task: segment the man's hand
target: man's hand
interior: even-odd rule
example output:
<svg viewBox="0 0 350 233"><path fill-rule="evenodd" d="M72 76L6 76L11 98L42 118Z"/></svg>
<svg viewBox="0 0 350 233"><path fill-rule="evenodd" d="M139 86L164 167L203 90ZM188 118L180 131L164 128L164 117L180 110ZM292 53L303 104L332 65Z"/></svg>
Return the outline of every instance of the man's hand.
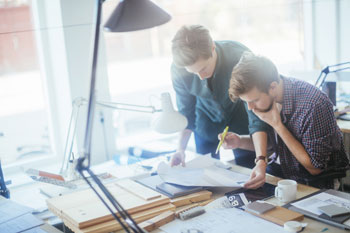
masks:
<svg viewBox="0 0 350 233"><path fill-rule="evenodd" d="M265 183L266 177L266 169L267 165L265 161L259 160L256 165L253 169L251 174L250 176L250 180L244 184L244 188L251 189L256 189L260 187Z"/></svg>
<svg viewBox="0 0 350 233"><path fill-rule="evenodd" d="M274 128L275 128L281 125L282 123L280 115L280 113L282 106L274 101L272 107L270 111L266 112L262 112L254 109L252 110L260 119L268 124Z"/></svg>
<svg viewBox="0 0 350 233"><path fill-rule="evenodd" d="M173 155L171 159L171 165L172 167L180 164L184 167L185 165L185 156L186 156L184 151L180 150L177 150L179 151L176 151Z"/></svg>
<svg viewBox="0 0 350 233"><path fill-rule="evenodd" d="M226 136L225 137L224 141L222 145L224 149L235 149L239 147L241 143L241 139L239 135L236 134L231 132L227 132ZM218 137L219 140L221 140L222 134L219 134Z"/></svg>

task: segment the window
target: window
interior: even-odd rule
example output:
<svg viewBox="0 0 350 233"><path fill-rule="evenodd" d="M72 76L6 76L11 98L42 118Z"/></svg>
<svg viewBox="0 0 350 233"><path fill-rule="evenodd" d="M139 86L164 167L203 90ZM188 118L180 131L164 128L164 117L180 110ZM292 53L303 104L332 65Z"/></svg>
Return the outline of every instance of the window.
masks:
<svg viewBox="0 0 350 233"><path fill-rule="evenodd" d="M0 119L0 140L1 154L4 165L39 158L53 151L60 154L63 150L71 109L70 104L74 98L86 95L90 70L92 29L94 16L94 1L58 1L0 0ZM175 101L170 78L171 52L171 40L178 29L184 24L202 24L209 28L214 40L235 40L244 44L254 52L270 57L278 66L283 73L292 70L303 70L305 57L304 46L304 20L302 0L270 0L266 1L254 0L224 0L220 1L200 0L180 0L176 1L162 0L155 0L156 4L165 9L172 15L172 20L167 24L147 30L124 33L111 33L103 32L105 44L101 45L99 63L108 75L108 83L103 84L108 90L99 90L99 98L109 91L106 100L111 96L111 101L143 105L155 104L159 107L159 102L151 97L165 91L171 92ZM119 111L114 111L113 133L117 134L117 148L121 148L140 143L135 138L151 140L153 136L164 137L159 135L150 134L149 122L152 114ZM119 1L104 1L103 8L104 22ZM33 27L34 17L40 18L38 26ZM81 9L80 15L75 13L77 8ZM39 59L44 51L44 59Z"/></svg>
<svg viewBox="0 0 350 233"><path fill-rule="evenodd" d="M35 159L45 156L52 151L49 135L48 119L42 78L40 72L37 53L30 1L7 0L5 1L0 1L0 104L0 136L1 158L4 165Z"/></svg>
<svg viewBox="0 0 350 233"><path fill-rule="evenodd" d="M292 70L304 70L304 61L303 4L302 0L270 0L266 1L256 0L224 0L220 1L200 0L180 0L176 1L156 0L155 3L172 14L172 20L166 24L152 29L140 31L123 33L104 33L106 48L109 83L109 88L112 99L121 102L144 104L149 104L149 96L153 94L157 95L164 91L172 91L170 74L171 56L171 41L177 30L184 24L202 24L209 29L214 40L233 40L238 41L250 48L253 52L264 55L272 59L278 66L281 72L288 72ZM138 132L149 130L149 119L144 115L119 111L116 115L117 121L116 125L119 138L123 138L134 135ZM112 0L104 3L104 23L116 5ZM135 143L139 143L131 139Z"/></svg>

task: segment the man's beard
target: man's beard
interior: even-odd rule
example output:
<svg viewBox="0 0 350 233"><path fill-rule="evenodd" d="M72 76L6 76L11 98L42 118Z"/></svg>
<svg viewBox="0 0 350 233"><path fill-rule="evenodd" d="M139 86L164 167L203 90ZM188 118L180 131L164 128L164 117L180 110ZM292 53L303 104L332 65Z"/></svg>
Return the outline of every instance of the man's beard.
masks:
<svg viewBox="0 0 350 233"><path fill-rule="evenodd" d="M256 108L255 110L257 110L257 111L265 113L270 111L272 109L274 102L271 98L271 102L269 106L267 107L269 108L263 109Z"/></svg>

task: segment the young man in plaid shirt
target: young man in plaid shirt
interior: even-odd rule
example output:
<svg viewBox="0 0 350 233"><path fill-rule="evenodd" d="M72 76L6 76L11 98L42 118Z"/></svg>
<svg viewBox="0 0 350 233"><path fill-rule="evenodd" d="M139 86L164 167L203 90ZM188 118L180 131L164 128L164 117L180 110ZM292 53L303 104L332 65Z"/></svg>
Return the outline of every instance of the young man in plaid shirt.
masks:
<svg viewBox="0 0 350 233"><path fill-rule="evenodd" d="M337 125L332 103L326 95L314 86L306 82L292 78L288 78L279 74L274 64L268 59L246 51L242 56L238 64L234 67L230 81L229 94L232 100L239 98L247 103L248 110L253 112L263 121L272 127L271 135L267 135L275 153L272 157L272 163L267 164L266 154L257 155L256 162L249 181L245 184L245 188L257 188L265 182L265 172L284 178L292 179L304 184L306 178L328 171L345 169L350 165L344 147L341 131ZM231 133L225 137L224 148L232 148L238 146L248 148L254 148L250 137L241 136ZM334 180L330 179L311 184L319 188L334 188Z"/></svg>

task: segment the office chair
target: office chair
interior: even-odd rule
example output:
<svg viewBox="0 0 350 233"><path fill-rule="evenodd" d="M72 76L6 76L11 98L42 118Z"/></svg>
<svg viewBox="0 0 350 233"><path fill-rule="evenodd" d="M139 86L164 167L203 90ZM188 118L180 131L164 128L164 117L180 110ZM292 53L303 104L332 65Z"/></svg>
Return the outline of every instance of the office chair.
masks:
<svg viewBox="0 0 350 233"><path fill-rule="evenodd" d="M346 175L347 170L349 170L349 166L348 168L340 170L332 170L325 172L320 173L320 174L308 177L309 178L304 178L304 181L306 185L311 186L316 186L317 183L322 183L322 181L327 182L325 181L331 180L338 179L340 183L339 191L344 191L344 186L343 181L342 179L347 176Z"/></svg>

